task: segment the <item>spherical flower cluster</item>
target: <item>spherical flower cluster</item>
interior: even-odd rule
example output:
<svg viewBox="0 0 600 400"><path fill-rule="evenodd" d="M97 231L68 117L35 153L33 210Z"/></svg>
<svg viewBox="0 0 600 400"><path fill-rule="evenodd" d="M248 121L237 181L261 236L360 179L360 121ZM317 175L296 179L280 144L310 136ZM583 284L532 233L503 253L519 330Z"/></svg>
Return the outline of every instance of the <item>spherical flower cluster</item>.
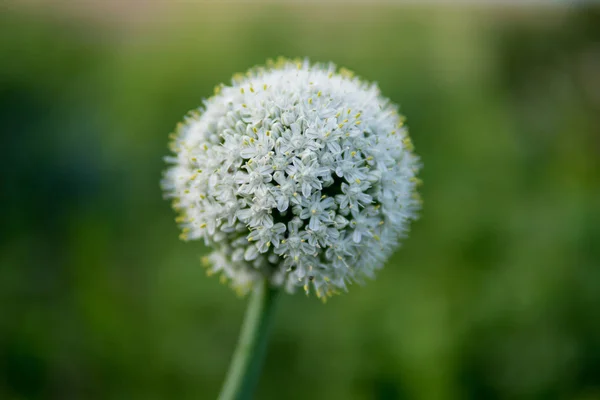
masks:
<svg viewBox="0 0 600 400"><path fill-rule="evenodd" d="M202 239L215 250L204 260L209 273L219 273L243 294L257 281L268 279L272 285L285 287L290 292L299 286L324 298L365 277L373 277L375 270L381 268L416 215L421 202L416 191L419 162L397 107L381 96L377 85L363 82L344 69L337 71L334 65L312 65L308 62L279 60L234 77L232 86L217 86L214 96L204 101L204 107L190 113L172 136L172 156L162 184L167 196L172 197L185 240Z"/></svg>

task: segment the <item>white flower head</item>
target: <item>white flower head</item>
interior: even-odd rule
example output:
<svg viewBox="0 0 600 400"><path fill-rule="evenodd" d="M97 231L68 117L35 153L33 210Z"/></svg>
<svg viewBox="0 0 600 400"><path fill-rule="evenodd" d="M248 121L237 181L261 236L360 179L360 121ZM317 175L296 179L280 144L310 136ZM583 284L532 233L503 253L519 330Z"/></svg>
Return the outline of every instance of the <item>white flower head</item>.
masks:
<svg viewBox="0 0 600 400"><path fill-rule="evenodd" d="M173 198L184 240L204 239L214 250L204 261L209 273L218 273L237 290L245 294L256 281L268 279L273 286L282 286L291 292L298 286L325 298L354 281L373 276L394 250L420 206L420 199L416 191L419 162L397 107L381 95L377 85L363 82L344 69L337 71L334 65L312 65L308 62L281 59L235 77L231 86L220 85L201 108L190 113L172 136L172 156L162 184L167 196Z"/></svg>

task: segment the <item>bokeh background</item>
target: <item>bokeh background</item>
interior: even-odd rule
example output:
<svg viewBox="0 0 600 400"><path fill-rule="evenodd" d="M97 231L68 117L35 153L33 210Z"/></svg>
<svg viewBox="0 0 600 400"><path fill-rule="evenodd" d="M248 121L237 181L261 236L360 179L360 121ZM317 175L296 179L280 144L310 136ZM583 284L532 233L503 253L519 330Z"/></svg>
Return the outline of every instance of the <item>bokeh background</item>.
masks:
<svg viewBox="0 0 600 400"><path fill-rule="evenodd" d="M0 6L0 399L213 399L217 395L237 339L246 302L216 280L206 277L198 259L206 252L202 244L180 242L173 212L158 187L169 133L187 110L197 107L218 82L228 82L232 74L279 55L335 62L379 83L383 93L400 104L425 167L422 172L424 209L410 236L375 281L324 304L301 294L282 297L257 399L600 399L600 8L591 6L493 5L297 3L110 1L10 1Z"/></svg>

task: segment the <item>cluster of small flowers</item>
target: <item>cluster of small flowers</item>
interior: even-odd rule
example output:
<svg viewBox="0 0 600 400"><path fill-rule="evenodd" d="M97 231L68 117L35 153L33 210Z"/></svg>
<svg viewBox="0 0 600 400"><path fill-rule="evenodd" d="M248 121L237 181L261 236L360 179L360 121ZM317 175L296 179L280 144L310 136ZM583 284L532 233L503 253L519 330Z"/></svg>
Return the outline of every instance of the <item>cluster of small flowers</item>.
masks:
<svg viewBox="0 0 600 400"><path fill-rule="evenodd" d="M416 215L420 202L416 189L419 164L406 129L396 107L381 95L376 85L363 82L344 69L337 71L334 65L312 65L308 62L280 60L249 71L245 76L235 76L231 86L218 86L214 96L204 102L204 107L189 114L173 135L171 165L164 175L163 188L180 214L177 220L183 228L182 238L186 240L202 239L215 249L205 260L209 273L221 273L238 291L247 292L257 280L269 279L272 285L287 287L288 291L301 286L308 293L312 287L318 297L325 297L364 277L373 277L375 270L381 268Z"/></svg>

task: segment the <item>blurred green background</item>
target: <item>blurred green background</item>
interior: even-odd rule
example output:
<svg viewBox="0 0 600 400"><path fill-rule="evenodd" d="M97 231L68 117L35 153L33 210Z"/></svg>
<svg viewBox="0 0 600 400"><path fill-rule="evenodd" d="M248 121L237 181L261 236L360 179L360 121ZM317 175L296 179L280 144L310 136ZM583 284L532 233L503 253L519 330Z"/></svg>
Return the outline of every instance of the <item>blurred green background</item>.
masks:
<svg viewBox="0 0 600 400"><path fill-rule="evenodd" d="M173 212L158 187L169 133L188 109L196 108L218 82L228 82L231 75L276 56L308 56L314 61L333 61L379 83L384 94L400 104L422 162L424 210L404 245L375 280L325 304L300 294L282 298L257 399L600 399L600 9L590 7L482 6L304 5L255 3L61 2L56 3L9 1L0 15L0 210L0 399L215 399L236 342L246 302L216 280L206 277L198 259L206 251L201 244L180 242Z"/></svg>

